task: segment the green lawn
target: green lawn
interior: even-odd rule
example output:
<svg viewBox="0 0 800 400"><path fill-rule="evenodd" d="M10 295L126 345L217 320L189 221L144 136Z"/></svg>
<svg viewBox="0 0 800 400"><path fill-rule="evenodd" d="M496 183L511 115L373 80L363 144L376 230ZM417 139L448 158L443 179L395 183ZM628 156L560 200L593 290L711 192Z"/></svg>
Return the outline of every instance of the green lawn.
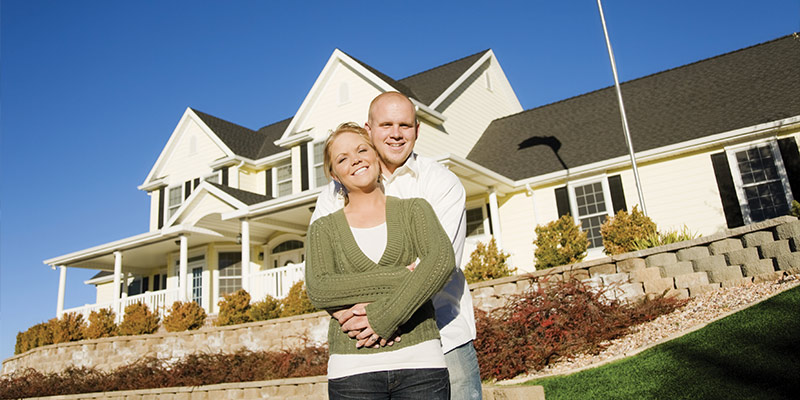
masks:
<svg viewBox="0 0 800 400"><path fill-rule="evenodd" d="M529 381L526 385L544 385L547 400L576 399L800 399L800 286L754 306L715 322L699 330L645 351L636 356L606 365L567 376L546 378Z"/></svg>

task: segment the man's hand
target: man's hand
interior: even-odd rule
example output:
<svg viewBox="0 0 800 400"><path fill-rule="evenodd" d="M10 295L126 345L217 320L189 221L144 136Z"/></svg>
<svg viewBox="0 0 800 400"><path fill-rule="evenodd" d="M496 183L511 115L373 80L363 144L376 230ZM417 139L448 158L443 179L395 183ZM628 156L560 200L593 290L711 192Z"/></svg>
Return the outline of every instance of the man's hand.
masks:
<svg viewBox="0 0 800 400"><path fill-rule="evenodd" d="M338 311L331 313L331 316L335 318L342 326L351 319L358 311L359 315L366 315L365 308L369 303L358 303L347 309L338 310ZM347 330L344 331L347 332Z"/></svg>

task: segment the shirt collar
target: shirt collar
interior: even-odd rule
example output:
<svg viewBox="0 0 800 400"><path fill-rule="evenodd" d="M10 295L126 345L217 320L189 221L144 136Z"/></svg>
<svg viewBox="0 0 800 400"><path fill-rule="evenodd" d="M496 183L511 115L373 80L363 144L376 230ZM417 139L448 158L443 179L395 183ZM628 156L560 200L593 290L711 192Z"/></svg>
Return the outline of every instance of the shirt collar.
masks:
<svg viewBox="0 0 800 400"><path fill-rule="evenodd" d="M392 182L396 178L401 175L408 174L415 178L418 177L419 171L419 164L417 158L417 154L412 152L412 153L405 162L405 163L396 169L393 174L389 175L383 175L383 180L388 183Z"/></svg>

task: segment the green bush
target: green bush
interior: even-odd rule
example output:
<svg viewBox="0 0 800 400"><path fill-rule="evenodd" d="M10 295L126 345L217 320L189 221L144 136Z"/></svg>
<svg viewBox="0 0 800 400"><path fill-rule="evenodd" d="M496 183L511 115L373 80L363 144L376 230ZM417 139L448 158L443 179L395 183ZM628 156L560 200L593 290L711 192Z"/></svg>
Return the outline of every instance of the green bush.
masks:
<svg viewBox="0 0 800 400"><path fill-rule="evenodd" d="M251 304L248 312L248 316L251 321L262 321L277 318L281 316L281 302L273 297L268 295L264 298L266 299Z"/></svg>
<svg viewBox="0 0 800 400"><path fill-rule="evenodd" d="M472 283L495 279L509 276L516 272L516 268L510 268L506 262L510 255L498 249L494 238L487 244L479 242L476 249L471 253L469 262L465 267L464 272L467 282Z"/></svg>
<svg viewBox="0 0 800 400"><path fill-rule="evenodd" d="M116 336L118 333L118 327L115 321L116 313L109 308L105 308L90 312L88 319L89 324L85 330L85 337L88 339L92 339Z"/></svg>
<svg viewBox="0 0 800 400"><path fill-rule="evenodd" d="M185 302L177 301L173 303L168 315L164 317L163 324L165 328L168 332L175 332L197 329L203 326L206 318L206 314L202 307L193 301Z"/></svg>
<svg viewBox="0 0 800 400"><path fill-rule="evenodd" d="M312 304L305 289L303 280L302 280L295 283L290 289L288 294L282 301L282 306L281 317L285 317L310 313L317 311Z"/></svg>
<svg viewBox="0 0 800 400"><path fill-rule="evenodd" d="M693 239L701 236L690 231L685 225L681 230L675 231L658 232L644 238L634 240L634 249L639 250L670 244Z"/></svg>
<svg viewBox="0 0 800 400"><path fill-rule="evenodd" d="M651 237L657 233L657 228L655 223L635 206L631 213L621 210L612 218L607 218L605 222L601 225L601 233L605 253L611 255L619 254L637 250L636 241Z"/></svg>
<svg viewBox="0 0 800 400"><path fill-rule="evenodd" d="M80 340L84 339L85 322L82 315L74 312L64 314L52 325L53 343L60 343Z"/></svg>
<svg viewBox="0 0 800 400"><path fill-rule="evenodd" d="M243 289L237 290L237 292L224 295L218 304L220 309L218 317L214 324L217 326L223 326L251 322L247 312L249 311L251 296Z"/></svg>
<svg viewBox="0 0 800 400"><path fill-rule="evenodd" d="M797 218L800 218L800 204L797 200L793 200L791 204L790 213L789 215L793 216Z"/></svg>
<svg viewBox="0 0 800 400"><path fill-rule="evenodd" d="M150 311L146 304L140 303L136 303L126 306L123 320L119 327L119 335L137 335L154 333L159 328L159 319L158 315Z"/></svg>
<svg viewBox="0 0 800 400"><path fill-rule="evenodd" d="M536 269L542 269L579 262L586 257L586 251L588 247L587 233L581 231L579 226L575 224L571 216L567 214L557 220L549 223L543 226L540 225L535 228L536 238L533 243L536 247L535 254L534 252Z"/></svg>

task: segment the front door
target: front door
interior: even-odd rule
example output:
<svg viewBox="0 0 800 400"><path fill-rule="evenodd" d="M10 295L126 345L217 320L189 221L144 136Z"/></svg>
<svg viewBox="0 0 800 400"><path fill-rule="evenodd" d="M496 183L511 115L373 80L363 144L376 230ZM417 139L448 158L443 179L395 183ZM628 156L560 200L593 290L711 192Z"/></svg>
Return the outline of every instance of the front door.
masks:
<svg viewBox="0 0 800 400"><path fill-rule="evenodd" d="M202 307L202 273L203 269L202 264L201 266L192 268L191 270L192 272L191 285L192 289L191 292L192 296L192 300Z"/></svg>

